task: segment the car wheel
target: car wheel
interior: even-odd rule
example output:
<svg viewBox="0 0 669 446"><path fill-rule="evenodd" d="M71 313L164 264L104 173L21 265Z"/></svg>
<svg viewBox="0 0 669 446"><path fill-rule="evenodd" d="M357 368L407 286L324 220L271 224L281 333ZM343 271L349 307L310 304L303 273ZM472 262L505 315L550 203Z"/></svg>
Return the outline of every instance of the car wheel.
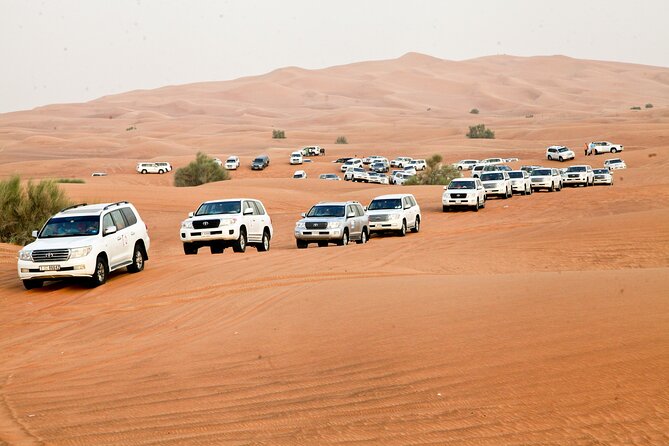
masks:
<svg viewBox="0 0 669 446"><path fill-rule="evenodd" d="M477 212L479 211L480 207L480 201L478 198L477 201L474 207L474 211Z"/></svg>
<svg viewBox="0 0 669 446"><path fill-rule="evenodd" d="M558 184L557 191L561 191L563 186L561 182Z"/></svg>
<svg viewBox="0 0 669 446"><path fill-rule="evenodd" d="M462 166L458 166L458 170L462 171L460 170L462 170Z"/></svg>
<svg viewBox="0 0 669 446"><path fill-rule="evenodd" d="M549 155L548 154L547 159L552 161L553 159L551 155Z"/></svg>
<svg viewBox="0 0 669 446"><path fill-rule="evenodd" d="M349 230L345 229L341 239L338 241L338 245L340 246L344 246L348 245L349 241L349 236L348 231Z"/></svg>
<svg viewBox="0 0 669 446"><path fill-rule="evenodd" d="M445 205L442 206L442 211L445 212L449 212L449 207Z"/></svg>
<svg viewBox="0 0 669 446"><path fill-rule="evenodd" d="M549 190L550 192L554 192L556 191L556 187L554 181L553 183L552 181L551 186Z"/></svg>
<svg viewBox="0 0 669 446"><path fill-rule="evenodd" d="M326 247L328 246L328 242L326 241L319 241L318 244L319 247Z"/></svg>
<svg viewBox="0 0 669 446"><path fill-rule="evenodd" d="M412 232L417 233L420 231L420 217L417 216L415 220L414 226L412 230Z"/></svg>
<svg viewBox="0 0 669 446"><path fill-rule="evenodd" d="M104 257L100 255L97 257L93 276L90 278L89 283L91 287L96 287L102 285L106 282L108 276L109 270L107 263Z"/></svg>
<svg viewBox="0 0 669 446"><path fill-rule="evenodd" d="M158 172L159 174L163 174L165 172L161 169L159 169Z"/></svg>
<svg viewBox="0 0 669 446"><path fill-rule="evenodd" d="M184 254L187 255L196 255L199 247L196 244L192 243L184 243L183 246Z"/></svg>
<svg viewBox="0 0 669 446"><path fill-rule="evenodd" d="M144 268L144 261L145 257L141 247L138 242L135 246L133 254L133 260L132 264L127 267L128 272L133 273L141 272Z"/></svg>
<svg viewBox="0 0 669 446"><path fill-rule="evenodd" d="M563 162L564 160L562 156L560 156L559 159L560 162Z"/></svg>
<svg viewBox="0 0 669 446"><path fill-rule="evenodd" d="M407 229L406 224L406 220L403 220L401 228L398 232L398 235L402 237L406 235L406 231Z"/></svg>
<svg viewBox="0 0 669 446"><path fill-rule="evenodd" d="M245 228L242 227L240 230L240 234L238 239L237 239L233 245L233 251L238 253L242 253L245 252L246 248L247 241L247 237Z"/></svg>
<svg viewBox="0 0 669 446"><path fill-rule="evenodd" d="M368 239L367 230L365 229L364 228L361 234L360 240L357 240L356 243L359 244L363 244L367 243Z"/></svg>
<svg viewBox="0 0 669 446"><path fill-rule="evenodd" d="M224 252L224 247L223 243L218 242L214 242L214 243L210 245L210 250L211 254L220 254Z"/></svg>
<svg viewBox="0 0 669 446"><path fill-rule="evenodd" d="M23 285L26 290L29 290L42 287L44 282L43 280L35 279L26 279L28 280L23 280Z"/></svg>
<svg viewBox="0 0 669 446"><path fill-rule="evenodd" d="M617 154L617 149L615 148L611 148L611 153L615 154L616 152Z"/></svg>
<svg viewBox="0 0 669 446"><path fill-rule="evenodd" d="M298 249L306 249L308 246L308 242L307 242L303 240L298 240L300 239L296 240L296 244Z"/></svg>
<svg viewBox="0 0 669 446"><path fill-rule="evenodd" d="M258 252L266 252L270 250L270 236L268 230L264 230L261 242L257 247Z"/></svg>
<svg viewBox="0 0 669 446"><path fill-rule="evenodd" d="M145 169L144 169L140 172L143 174L147 174L147 170Z"/></svg>

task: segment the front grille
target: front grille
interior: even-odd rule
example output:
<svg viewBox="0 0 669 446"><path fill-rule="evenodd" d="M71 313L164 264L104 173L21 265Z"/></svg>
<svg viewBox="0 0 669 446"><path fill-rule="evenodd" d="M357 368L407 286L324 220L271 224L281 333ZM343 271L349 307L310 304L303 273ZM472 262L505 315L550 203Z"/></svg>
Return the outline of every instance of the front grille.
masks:
<svg viewBox="0 0 669 446"><path fill-rule="evenodd" d="M494 187L495 187L495 185L491 183L486 183L488 184L484 184L485 189L490 189Z"/></svg>
<svg viewBox="0 0 669 446"><path fill-rule="evenodd" d="M193 228L196 229L205 229L216 228L219 226L220 220L216 219L213 219L209 220L194 220L193 223Z"/></svg>
<svg viewBox="0 0 669 446"><path fill-rule="evenodd" d="M534 182L541 182L544 180L541 178L532 178L531 181Z"/></svg>
<svg viewBox="0 0 669 446"><path fill-rule="evenodd" d="M388 221L389 217L387 214L381 214L379 215L370 215L369 217L369 221L372 222L379 222Z"/></svg>
<svg viewBox="0 0 669 446"><path fill-rule="evenodd" d="M451 198L458 199L466 198L467 194L465 193L451 193L450 196Z"/></svg>
<svg viewBox="0 0 669 446"><path fill-rule="evenodd" d="M306 229L326 229L328 223L326 222L306 222L305 227L306 225Z"/></svg>
<svg viewBox="0 0 669 446"><path fill-rule="evenodd" d="M569 178L579 178L579 175L577 174L569 174L569 176L568 174Z"/></svg>
<svg viewBox="0 0 669 446"><path fill-rule="evenodd" d="M67 261L69 258L69 249L53 249L51 250L37 250L33 251L32 256L34 262L58 262Z"/></svg>
<svg viewBox="0 0 669 446"><path fill-rule="evenodd" d="M605 176L603 175L597 175L593 178L598 179L605 179Z"/></svg>

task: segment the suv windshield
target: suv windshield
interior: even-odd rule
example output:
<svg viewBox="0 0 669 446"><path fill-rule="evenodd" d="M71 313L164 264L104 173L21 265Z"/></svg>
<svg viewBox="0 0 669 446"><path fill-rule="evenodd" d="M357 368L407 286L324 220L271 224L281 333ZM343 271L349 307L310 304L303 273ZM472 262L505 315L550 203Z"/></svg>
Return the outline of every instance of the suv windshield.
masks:
<svg viewBox="0 0 669 446"><path fill-rule="evenodd" d="M481 181L499 180L503 180L505 176L501 173L497 172L492 172L490 173L485 173L481 175Z"/></svg>
<svg viewBox="0 0 669 446"><path fill-rule="evenodd" d="M63 237L84 236L97 235L99 231L99 216L74 216L72 217L65 217L51 218L46 224L39 235L39 238L48 238Z"/></svg>
<svg viewBox="0 0 669 446"><path fill-rule="evenodd" d="M596 174L608 174L609 172L609 170L607 169L595 169L594 172Z"/></svg>
<svg viewBox="0 0 669 446"><path fill-rule="evenodd" d="M586 168L582 166L572 166L567 169L567 172L585 172L586 170Z"/></svg>
<svg viewBox="0 0 669 446"><path fill-rule="evenodd" d="M453 181L449 184L448 189L475 189L476 185L475 181Z"/></svg>
<svg viewBox="0 0 669 446"><path fill-rule="evenodd" d="M241 201L229 201L227 202L219 202L205 203L200 206L196 212L194 216L214 215L221 214L237 214L241 212Z"/></svg>
<svg viewBox="0 0 669 446"><path fill-rule="evenodd" d="M559 148L558 151L559 152L564 152L569 150L565 147L561 147L563 148Z"/></svg>
<svg viewBox="0 0 669 446"><path fill-rule="evenodd" d="M334 205L330 206L324 205L319 205L317 206L313 206L306 215L308 217L345 217L345 207L340 205Z"/></svg>
<svg viewBox="0 0 669 446"><path fill-rule="evenodd" d="M523 173L521 172L508 172L509 177L512 178L523 178Z"/></svg>
<svg viewBox="0 0 669 446"><path fill-rule="evenodd" d="M548 169L536 169L532 171L532 176L549 176L551 175L551 171Z"/></svg>
<svg viewBox="0 0 669 446"><path fill-rule="evenodd" d="M395 209L402 209L402 204L401 199L397 198L398 199L384 199L374 200L368 205L368 210L372 210Z"/></svg>

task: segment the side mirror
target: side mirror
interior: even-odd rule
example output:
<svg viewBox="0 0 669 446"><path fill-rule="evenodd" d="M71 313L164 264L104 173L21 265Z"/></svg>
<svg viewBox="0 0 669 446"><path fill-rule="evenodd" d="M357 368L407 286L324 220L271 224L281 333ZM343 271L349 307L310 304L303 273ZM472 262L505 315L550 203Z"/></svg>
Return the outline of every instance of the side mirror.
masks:
<svg viewBox="0 0 669 446"><path fill-rule="evenodd" d="M105 228L104 233L105 237L107 235L114 234L116 231L117 233L117 227L113 225Z"/></svg>
<svg viewBox="0 0 669 446"><path fill-rule="evenodd" d="M194 212L189 212L188 214L188 218L192 218L194 216Z"/></svg>
<svg viewBox="0 0 669 446"><path fill-rule="evenodd" d="M249 208L245 208L243 212L243 215L249 215L253 214L253 209Z"/></svg>
<svg viewBox="0 0 669 446"><path fill-rule="evenodd" d="M347 215L347 218L351 218L355 217L355 212L351 212L353 211L349 212Z"/></svg>
<svg viewBox="0 0 669 446"><path fill-rule="evenodd" d="M363 208L365 212L368 211L368 207L366 206Z"/></svg>
<svg viewBox="0 0 669 446"><path fill-rule="evenodd" d="M406 205L405 204L404 209L410 209L411 207L411 205Z"/></svg>
<svg viewBox="0 0 669 446"><path fill-rule="evenodd" d="M306 213L302 213L300 214L302 218L305 218L306 217Z"/></svg>
<svg viewBox="0 0 669 446"><path fill-rule="evenodd" d="M33 238L37 238L38 236L39 231L37 230L33 230L31 234Z"/></svg>

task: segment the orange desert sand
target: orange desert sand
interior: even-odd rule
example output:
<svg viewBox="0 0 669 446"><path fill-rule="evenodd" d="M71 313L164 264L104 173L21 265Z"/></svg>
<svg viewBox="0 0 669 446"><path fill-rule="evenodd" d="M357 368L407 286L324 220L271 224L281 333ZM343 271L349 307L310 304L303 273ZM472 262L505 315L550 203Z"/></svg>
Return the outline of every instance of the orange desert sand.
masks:
<svg viewBox="0 0 669 446"><path fill-rule="evenodd" d="M0 180L18 172L25 179L76 177L87 183L62 185L73 202L132 201L147 222L152 240L149 263L142 274L114 273L106 285L92 290L78 283L54 283L28 293L15 274L17 246L0 244L0 445L360 445L668 445L669 437L669 68L552 57L497 56L457 62L411 53L395 60L366 62L317 70L285 68L260 76L139 91L104 97L84 104L55 105L0 115ZM318 181L317 174L337 171L337 156L370 155L427 157L438 152L449 163L463 158L518 157L520 164L544 164L545 146L562 143L575 149L578 159L555 167L586 162L599 167L608 156L583 157L584 143L602 139L623 144L628 170L616 171L614 187L569 188L559 192L489 201L482 212L441 213L441 186L398 187ZM392 191L414 193L424 212L421 233L373 238L368 244L296 250L293 235L294 222L314 203L323 200L368 200ZM203 200L241 196L261 198L271 215L275 230L271 252L213 255L205 248L196 256L184 256L177 232L182 219ZM199 150L220 158L239 154L243 167L229 181L192 188L173 188L173 175L139 175L133 170L137 161L171 161L177 168L186 165ZM290 180L289 152L310 143L325 146L328 154L304 165L309 180ZM466 127L482 122L497 132L496 140L468 140ZM263 152L271 156L271 166L263 172L249 171L250 159ZM271 129L286 130L287 140L271 140ZM347 136L349 145L333 145L337 136ZM92 171L107 171L108 177L89 177Z"/></svg>

